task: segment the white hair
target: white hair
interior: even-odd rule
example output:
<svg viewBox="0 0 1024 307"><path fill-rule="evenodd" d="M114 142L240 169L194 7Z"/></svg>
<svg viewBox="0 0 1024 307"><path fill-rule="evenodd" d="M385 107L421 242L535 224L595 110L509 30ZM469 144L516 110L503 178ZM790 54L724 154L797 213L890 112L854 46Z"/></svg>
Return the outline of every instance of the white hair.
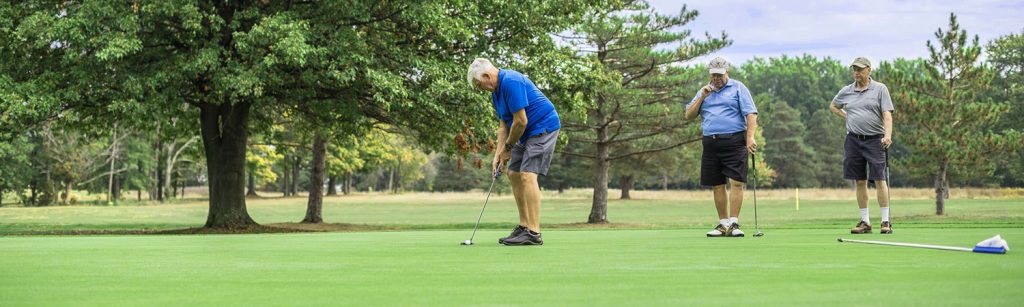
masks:
<svg viewBox="0 0 1024 307"><path fill-rule="evenodd" d="M467 82L473 87L473 81L480 78L483 74L495 68L491 62L487 59L483 58L476 58L469 66L467 74Z"/></svg>

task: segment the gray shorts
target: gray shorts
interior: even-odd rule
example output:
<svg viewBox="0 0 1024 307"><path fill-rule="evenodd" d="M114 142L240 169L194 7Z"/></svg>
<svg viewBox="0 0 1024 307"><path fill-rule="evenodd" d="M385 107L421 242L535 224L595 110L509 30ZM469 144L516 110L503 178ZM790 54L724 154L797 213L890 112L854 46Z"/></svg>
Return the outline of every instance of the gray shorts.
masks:
<svg viewBox="0 0 1024 307"><path fill-rule="evenodd" d="M559 130L549 132L533 136L527 139L525 143L518 143L513 146L510 160L508 166L509 171L518 172L528 172L546 176L549 168L558 138Z"/></svg>

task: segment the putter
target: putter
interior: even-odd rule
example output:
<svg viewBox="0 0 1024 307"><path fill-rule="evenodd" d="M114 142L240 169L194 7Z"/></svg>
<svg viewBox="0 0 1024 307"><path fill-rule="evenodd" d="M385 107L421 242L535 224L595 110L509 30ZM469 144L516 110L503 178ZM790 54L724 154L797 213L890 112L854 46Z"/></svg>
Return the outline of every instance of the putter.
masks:
<svg viewBox="0 0 1024 307"><path fill-rule="evenodd" d="M493 186L497 178L500 176L502 167L503 166L499 165L498 170L494 173L492 177L492 181L488 190L487 196L486 198L475 225L470 239L461 242L461 245L469 246L473 245L473 239L475 238L475 234L477 230L481 220L483 214L486 208L487 203L489 200Z"/></svg>
<svg viewBox="0 0 1024 307"><path fill-rule="evenodd" d="M753 191L754 211L755 219L754 217L755 225L755 233L752 235L755 237L760 237L766 235L760 231L758 223L757 204L756 192L757 190L757 180L756 161L755 154L751 152L751 158L753 169L754 176L753 177Z"/></svg>

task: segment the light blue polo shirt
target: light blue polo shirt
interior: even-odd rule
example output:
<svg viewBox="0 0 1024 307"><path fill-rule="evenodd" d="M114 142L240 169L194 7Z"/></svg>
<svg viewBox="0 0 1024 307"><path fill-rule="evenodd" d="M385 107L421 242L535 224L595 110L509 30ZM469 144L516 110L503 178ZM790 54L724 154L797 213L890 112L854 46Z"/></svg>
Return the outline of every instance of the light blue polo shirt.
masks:
<svg viewBox="0 0 1024 307"><path fill-rule="evenodd" d="M745 117L750 114L756 114L757 110L749 90L743 83L730 78L719 91L710 93L704 100L699 113L702 118L701 128L704 136L735 133L745 131L747 127ZM701 90L699 88L696 95L686 106L687 108L699 99Z"/></svg>
<svg viewBox="0 0 1024 307"><path fill-rule="evenodd" d="M532 136L555 131L560 129L560 119L552 103L537 87L533 82L519 72L503 69L499 71L497 88L492 94L492 102L498 118L504 121L509 129L511 129L513 120L513 114L524 109L528 120L527 125L519 142L523 143Z"/></svg>

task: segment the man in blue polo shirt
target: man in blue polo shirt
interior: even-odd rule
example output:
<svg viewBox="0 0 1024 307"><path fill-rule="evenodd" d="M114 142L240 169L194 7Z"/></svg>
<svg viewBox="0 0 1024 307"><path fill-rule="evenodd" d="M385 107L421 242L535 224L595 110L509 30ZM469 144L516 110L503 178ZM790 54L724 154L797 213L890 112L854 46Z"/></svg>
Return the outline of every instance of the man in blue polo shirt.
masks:
<svg viewBox="0 0 1024 307"><path fill-rule="evenodd" d="M729 78L727 70L731 64L724 58L716 57L709 62L710 82L698 91L690 103L686 105L685 117L690 120L695 119L699 114L702 118L703 148L701 166L701 185L713 187L714 200L719 219L715 228L707 233L707 237L744 237L738 221L748 169L747 156L758 148L754 138L757 125L757 111L750 93L743 83ZM728 180L731 186L731 196L727 191L726 186Z"/></svg>
<svg viewBox="0 0 1024 307"><path fill-rule="evenodd" d="M489 60L478 58L470 65L467 75L468 82L477 89L491 92L492 104L499 120L497 147L492 164L492 173L508 165L508 175L519 212L519 223L508 237L498 239L499 243L507 245L543 245L540 226L540 213L541 195L537 179L539 175L546 175L551 162L560 127L560 120L554 106L532 81L519 72L496 68Z"/></svg>

